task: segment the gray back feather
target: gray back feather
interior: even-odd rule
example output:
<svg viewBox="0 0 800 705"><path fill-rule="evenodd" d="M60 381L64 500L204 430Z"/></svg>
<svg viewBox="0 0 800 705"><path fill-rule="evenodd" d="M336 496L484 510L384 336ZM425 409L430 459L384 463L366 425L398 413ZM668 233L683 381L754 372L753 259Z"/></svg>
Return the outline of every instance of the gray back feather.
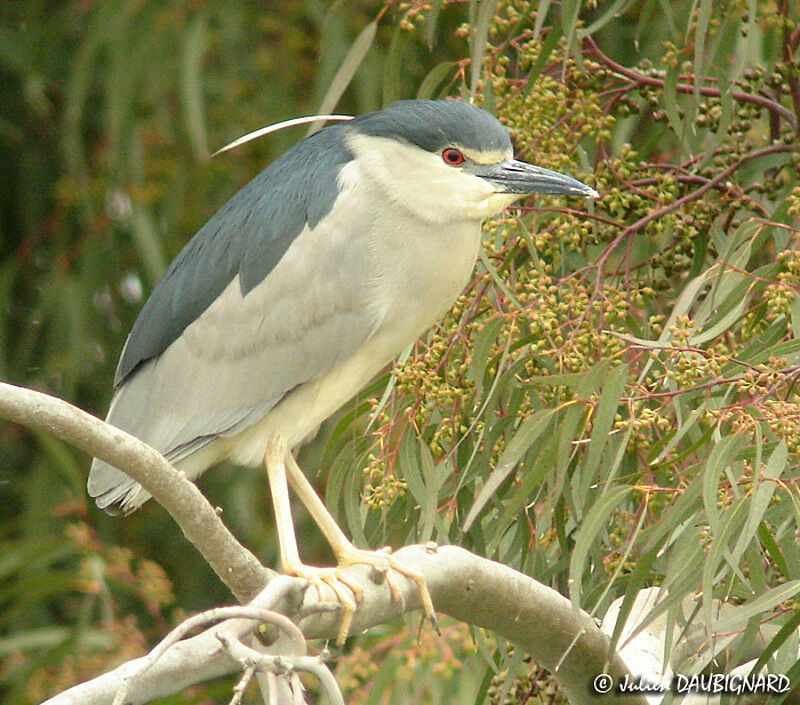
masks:
<svg viewBox="0 0 800 705"><path fill-rule="evenodd" d="M253 289L268 275L306 224L312 227L330 211L337 194L337 176L342 166L352 158L345 144L341 125L333 125L298 143L259 174L225 204L195 235L172 262L141 311L127 339L115 374L115 386L119 386L143 362L159 355L180 336L187 326L200 316L239 273L243 295Z"/></svg>

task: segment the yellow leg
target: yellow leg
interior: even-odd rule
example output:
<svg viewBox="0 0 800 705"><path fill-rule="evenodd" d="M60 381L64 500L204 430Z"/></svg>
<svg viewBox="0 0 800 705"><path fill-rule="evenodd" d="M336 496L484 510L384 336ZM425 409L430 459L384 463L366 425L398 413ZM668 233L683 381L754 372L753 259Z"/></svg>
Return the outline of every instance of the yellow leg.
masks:
<svg viewBox="0 0 800 705"><path fill-rule="evenodd" d="M306 566L300 560L291 512L287 482L286 459L292 457L285 445L280 439L273 439L268 445L264 460L274 509L281 567L285 573L306 579L314 585L320 595L321 584L326 584L332 589L343 608L343 615L337 642L342 645L348 633L357 604L341 586L342 583L351 590L356 600L361 598L362 591L360 587L342 578L335 569Z"/></svg>
<svg viewBox="0 0 800 705"><path fill-rule="evenodd" d="M279 554L282 568L286 570L301 563L298 550L292 517L287 483L285 459L286 455L285 445L278 438L268 444L265 456L265 463L274 510L279 547Z"/></svg>
<svg viewBox="0 0 800 705"><path fill-rule="evenodd" d="M342 574L341 568L356 564L371 565L384 573L393 598L399 601L401 594L390 573L394 570L416 583L425 615L436 627L436 617L424 576L395 560L388 547L379 551L369 551L356 548L341 530L307 479L282 439L276 438L268 444L264 459L274 507L281 565L285 573L309 580L319 592L322 585L328 585L334 592L343 608L342 621L336 642L342 644L349 631L356 606L363 594L362 588ZM288 488L289 484L303 503L333 549L338 564L336 568L318 568L304 565L300 560L291 512Z"/></svg>
<svg viewBox="0 0 800 705"><path fill-rule="evenodd" d="M385 573L393 599L399 599L400 593L391 577L390 571L394 570L416 583L420 596L422 607L425 614L435 626L436 620L431 598L424 577L419 573L397 561L391 555L388 547L378 551L368 551L355 547L347 538L329 512L290 453L284 461L289 484L305 506L331 546L337 559L338 567L343 567L355 564L365 564L373 566Z"/></svg>

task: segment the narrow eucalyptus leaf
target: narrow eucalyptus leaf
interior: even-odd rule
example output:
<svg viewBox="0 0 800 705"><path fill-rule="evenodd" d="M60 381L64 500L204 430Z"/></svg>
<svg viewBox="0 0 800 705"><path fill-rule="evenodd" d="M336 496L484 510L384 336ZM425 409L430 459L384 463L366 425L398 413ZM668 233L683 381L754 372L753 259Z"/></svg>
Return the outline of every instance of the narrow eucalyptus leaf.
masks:
<svg viewBox="0 0 800 705"><path fill-rule="evenodd" d="M582 579L590 550L596 543L599 537L607 534L608 519L611 514L631 491L631 487L617 487L607 489L584 518L575 538L575 544L570 559L569 576L569 595L575 609L581 607Z"/></svg>
<svg viewBox="0 0 800 705"><path fill-rule="evenodd" d="M328 114L332 112L342 95L349 85L362 62L373 44L377 29L377 21L373 20L363 29L356 38L331 82L317 110L317 114ZM313 134L322 127L323 121L312 123L307 131L307 135Z"/></svg>

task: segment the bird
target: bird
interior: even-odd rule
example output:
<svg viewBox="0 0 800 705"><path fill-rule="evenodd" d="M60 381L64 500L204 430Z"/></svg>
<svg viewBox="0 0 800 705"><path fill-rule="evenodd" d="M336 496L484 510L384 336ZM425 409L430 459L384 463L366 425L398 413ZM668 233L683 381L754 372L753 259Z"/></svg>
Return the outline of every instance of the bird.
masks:
<svg viewBox="0 0 800 705"><path fill-rule="evenodd" d="M224 459L245 467L266 466L275 517L282 572L330 585L344 606L343 633L360 597L360 587L343 576L340 567L363 562L401 573L418 584L425 613L433 619L433 608L422 576L393 558L388 549L369 551L355 547L334 520L296 462L295 451L316 434L321 424L363 388L409 344L418 338L447 311L469 280L480 247L482 223L527 194L555 194L595 198L598 192L574 178L514 158L509 131L486 110L460 100L404 100L348 121L329 125L295 144L251 180L210 218L175 257L140 311L121 352L107 422L147 442L191 480ZM88 493L104 511L127 514L137 509L151 496L124 472L95 457L88 477ZM301 563L291 515L289 486L306 507L333 549L338 566L325 569Z"/></svg>

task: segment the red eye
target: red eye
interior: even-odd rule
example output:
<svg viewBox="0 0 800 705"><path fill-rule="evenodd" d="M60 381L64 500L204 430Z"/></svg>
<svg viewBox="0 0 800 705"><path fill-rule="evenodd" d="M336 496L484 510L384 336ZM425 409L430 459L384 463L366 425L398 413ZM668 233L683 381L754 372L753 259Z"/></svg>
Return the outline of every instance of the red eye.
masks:
<svg viewBox="0 0 800 705"><path fill-rule="evenodd" d="M457 166L462 164L465 160L463 153L457 149L453 148L447 148L442 153L442 158L445 163L451 166Z"/></svg>

